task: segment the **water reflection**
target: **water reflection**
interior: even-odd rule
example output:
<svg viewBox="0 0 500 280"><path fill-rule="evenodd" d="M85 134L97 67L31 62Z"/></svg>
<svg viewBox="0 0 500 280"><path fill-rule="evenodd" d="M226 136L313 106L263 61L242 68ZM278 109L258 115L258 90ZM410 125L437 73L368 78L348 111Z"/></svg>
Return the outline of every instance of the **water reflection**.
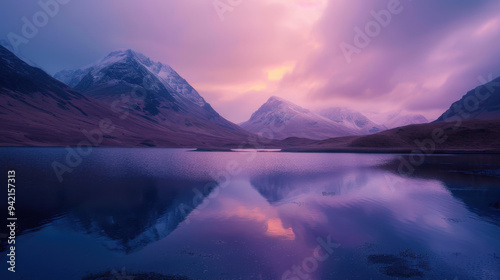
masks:
<svg viewBox="0 0 500 280"><path fill-rule="evenodd" d="M194 190L202 189L205 195L209 195L211 189L205 186L216 184L209 180L202 181L171 177L139 176L133 172L116 177L116 174L107 174L97 166L90 174L83 172L76 173L61 183L57 181L49 165L43 164L54 157L48 157L38 162L27 162L31 156L27 153L21 153L21 157L16 159L12 153L8 153L6 163L10 160L9 170L15 168L17 175L17 215L22 218L18 230L19 234L38 231L47 226L55 223L93 236L109 249L123 252L128 254L165 237L177 228L203 200L196 197ZM84 165L81 170L89 171ZM2 242L4 251L6 244ZM58 151L51 149L51 153Z"/></svg>
<svg viewBox="0 0 500 280"><path fill-rule="evenodd" d="M180 274L196 279L280 279L289 270L288 279L357 279L393 279L413 276L434 279L496 279L500 254L498 212L493 203L500 199L498 157L466 156L430 157L409 177L397 173L398 158L394 155L359 155L259 153L250 161L247 153L197 153L180 150L116 149L99 149L60 184L50 168L50 163L64 155L63 149L2 149L1 170L16 169L18 176L18 201L20 224L18 243L18 264L23 267L14 279L80 279L88 273L127 267L127 271L149 271L167 274ZM215 174L227 171L227 162L236 162L241 172L228 176L226 185L214 183ZM327 239L339 243L340 247L327 251ZM327 257L314 261L319 248L324 251L319 255ZM52 264L55 259L63 269L54 269Z"/></svg>
<svg viewBox="0 0 500 280"><path fill-rule="evenodd" d="M469 210L499 225L500 221L500 155L462 155L458 156L442 155L435 155L437 156L426 157L424 162L420 165L412 172L411 177L415 178L432 179L442 182L443 186L457 198L464 203ZM386 170L398 174L397 169L401 162L398 158L383 164L381 167ZM403 156L403 161L409 162L408 157Z"/></svg>
<svg viewBox="0 0 500 280"><path fill-rule="evenodd" d="M162 180L146 180L138 178L123 180L115 180L96 185L91 188L85 188L85 194L80 193L73 210L66 215L67 223L73 226L75 230L98 236L103 237L107 248L128 253L139 250L145 246L168 236L202 201L193 199L192 189L202 187L209 182L174 181L166 179ZM180 207L183 205L191 205L188 207Z"/></svg>

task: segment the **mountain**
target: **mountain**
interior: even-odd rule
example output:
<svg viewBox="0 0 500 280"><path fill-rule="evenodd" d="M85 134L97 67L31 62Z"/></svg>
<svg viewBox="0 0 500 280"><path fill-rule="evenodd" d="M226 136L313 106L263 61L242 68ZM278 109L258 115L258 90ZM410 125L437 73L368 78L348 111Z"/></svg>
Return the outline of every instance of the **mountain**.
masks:
<svg viewBox="0 0 500 280"><path fill-rule="evenodd" d="M458 101L452 104L450 108L437 119L436 122L442 122L448 120L455 120L457 117L462 120L471 120L475 119L484 120L493 120L500 119L500 76L490 82L477 87L466 94Z"/></svg>
<svg viewBox="0 0 500 280"><path fill-rule="evenodd" d="M401 127L409 125L418 124L428 123L429 121L423 115L417 114L404 114L400 112L398 112L388 116L387 120L383 123L384 126L390 129L398 127Z"/></svg>
<svg viewBox="0 0 500 280"><path fill-rule="evenodd" d="M100 132L95 138L100 146L152 146L175 147L200 147L240 143L249 137L249 133L219 116L207 103L192 103L189 91L174 91L171 87L167 88L160 80L134 58L131 51L116 53L108 58L102 71L88 72L75 88L88 89L82 93L51 77L42 70L28 65L5 48L0 46L0 122L2 132L0 139L0 146L75 146L82 142L90 140L89 132ZM134 93L142 98L123 99ZM112 129L103 129L101 125L104 120Z"/></svg>
<svg viewBox="0 0 500 280"><path fill-rule="evenodd" d="M360 134L369 134L379 132L387 129L386 127L375 123L362 114L351 110L346 108L340 108L331 108L322 110L318 113L322 116L337 123L355 130L359 130Z"/></svg>
<svg viewBox="0 0 500 280"><path fill-rule="evenodd" d="M283 139L291 137L296 137L320 140L335 137L350 135L356 135L360 134L356 129L339 124L326 118L281 98L273 96L254 113L248 121L240 124L240 126L249 131L274 139Z"/></svg>
<svg viewBox="0 0 500 280"><path fill-rule="evenodd" d="M196 91L193 87L174 70L168 65L152 61L144 55L129 49L121 49L112 52L103 59L92 65L81 69L60 71L54 75L55 78L76 89L95 94L99 92L98 86L113 85L113 82L130 82L134 74L151 75L152 82L157 83L161 83L162 85L154 84L149 87L151 88L164 90L163 86L177 101L182 103L191 102L201 107L211 107ZM120 74L124 78L120 80Z"/></svg>
<svg viewBox="0 0 500 280"><path fill-rule="evenodd" d="M123 94L134 94L140 96L142 100L135 102L132 107L133 113L158 123L166 123L170 126L181 123L188 127L203 129L207 131L213 130L213 135L220 135L219 127L230 130L230 135L235 134L243 135L247 134L241 128L220 116L196 91L193 87L168 65L153 61L142 54L131 50L116 50L96 63L83 69L67 70L57 73L54 77L69 85L78 91L93 98L109 102L113 102Z"/></svg>

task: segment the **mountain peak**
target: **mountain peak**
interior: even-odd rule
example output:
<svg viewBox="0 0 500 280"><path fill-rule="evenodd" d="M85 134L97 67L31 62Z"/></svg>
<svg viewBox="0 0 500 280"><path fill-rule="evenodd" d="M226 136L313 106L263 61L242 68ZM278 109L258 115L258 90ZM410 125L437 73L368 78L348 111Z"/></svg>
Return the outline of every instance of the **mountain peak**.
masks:
<svg viewBox="0 0 500 280"><path fill-rule="evenodd" d="M275 96L271 96L257 111L253 113L251 117L248 121L241 124L241 126L249 131L259 134L266 132L273 132L269 135L266 134L266 137L277 139L284 139L290 137L306 138L320 140L338 136L355 135L357 132L352 129L345 127L327 119L302 107L282 98Z"/></svg>
<svg viewBox="0 0 500 280"><path fill-rule="evenodd" d="M98 63L99 64L115 63L120 61L124 59L135 59L144 64L151 65L152 61L142 53L135 51L131 49L118 49L111 52Z"/></svg>
<svg viewBox="0 0 500 280"><path fill-rule="evenodd" d="M120 48L121 49L117 49L108 54L108 56L127 56L142 57L146 57L143 53L136 51L132 49Z"/></svg>
<svg viewBox="0 0 500 280"><path fill-rule="evenodd" d="M182 103L193 103L201 107L207 107L207 109L213 111L208 104L187 81L180 76L173 68L166 64L159 62L153 61L141 53L131 49L122 48L113 51L97 62L81 69L71 70L64 70L56 73L54 77L72 87L76 88L86 76L92 77L93 83L98 83L100 79L104 83L122 82L125 79L137 78L135 83L142 83L145 77L158 81L152 85L150 80L148 83L152 86L158 88L163 87L167 88L176 99Z"/></svg>
<svg viewBox="0 0 500 280"><path fill-rule="evenodd" d="M283 98L275 96L271 96L260 108L259 110L260 112L275 111L283 111L301 113L309 113L310 111Z"/></svg>
<svg viewBox="0 0 500 280"><path fill-rule="evenodd" d="M117 49L109 53L108 56L113 56L127 54L131 54L135 52L131 49L124 48L120 48L118 49Z"/></svg>
<svg viewBox="0 0 500 280"><path fill-rule="evenodd" d="M220 117L217 113L199 94L195 89L170 66L159 62L153 61L141 53L131 49L118 49L111 52L99 61L84 68L75 70L67 70L56 73L54 77L79 91L95 98L115 98L115 94L120 94L125 90L130 90L131 87L139 86L149 91L154 96L161 99L167 99L180 108L186 111L197 112L205 118L210 118L219 119ZM198 108L192 108L194 104ZM151 107L158 107L157 104Z"/></svg>
<svg viewBox="0 0 500 280"><path fill-rule="evenodd" d="M309 112L309 110L302 107L288 100L281 97L275 96L271 96L266 102L263 106L268 106L275 107L279 106L284 108L285 107L298 111L303 112Z"/></svg>
<svg viewBox="0 0 500 280"><path fill-rule="evenodd" d="M276 96L271 96L268 100L268 102L277 101L282 101L280 102L286 101L286 100L280 97Z"/></svg>

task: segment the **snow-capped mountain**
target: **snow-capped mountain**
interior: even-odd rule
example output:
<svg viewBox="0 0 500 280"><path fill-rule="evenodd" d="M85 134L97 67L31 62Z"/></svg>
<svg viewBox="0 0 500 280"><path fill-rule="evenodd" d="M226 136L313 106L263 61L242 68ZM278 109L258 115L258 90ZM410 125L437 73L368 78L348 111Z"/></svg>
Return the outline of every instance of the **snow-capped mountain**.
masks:
<svg viewBox="0 0 500 280"><path fill-rule="evenodd" d="M335 137L354 135L360 135L359 131L353 128L344 126L290 102L281 98L273 96L255 112L247 122L240 124L240 126L250 131L264 136L269 138L278 139L283 139L291 137L296 137L320 140Z"/></svg>
<svg viewBox="0 0 500 280"><path fill-rule="evenodd" d="M169 66L160 62L155 62L144 55L129 49L120 49L112 52L98 62L82 69L70 70L64 70L57 73L53 76L57 79L76 89L80 88L85 90L90 85L79 85L86 76L91 75L94 83L102 82L102 78L106 78L106 70L110 70L109 68L118 63L136 63L140 66L144 67L149 73L160 81L167 89L172 90L171 94L175 97L177 101L182 102L189 101L201 107L209 105L205 101L191 85ZM158 85L152 88L158 89ZM109 80L104 81L109 83Z"/></svg>
<svg viewBox="0 0 500 280"><path fill-rule="evenodd" d="M118 50L111 53L96 63L82 69L60 71L54 77L90 97L109 102L114 102L124 94L140 96L140 100L133 98L128 107L134 114L174 129L180 124L184 129L198 132L202 129L205 133L215 136L225 135L229 137L235 134L240 136L249 134L239 127L223 118L203 99L193 87L168 65L153 61L142 54L131 50ZM219 131L220 127L227 131Z"/></svg>
<svg viewBox="0 0 500 280"><path fill-rule="evenodd" d="M250 134L236 125L222 118L208 104L194 103L187 97L182 101L178 100L180 93L166 86L134 57L129 55L115 56L115 64L108 60L106 66L100 70L86 72L75 88L88 89L83 94L50 76L40 69L28 65L4 47L0 46L0 122L2 129L0 136L0 146L54 146L77 145L83 141L88 141L85 131L97 131L104 119L113 125L113 131L101 131L103 138L95 145L112 146L152 146L175 147L209 147L238 143L247 140ZM135 93L144 97L136 101L122 98L128 93Z"/></svg>
<svg viewBox="0 0 500 280"><path fill-rule="evenodd" d="M389 129L406 126L408 125L419 124L428 123L429 121L423 115L417 114L405 114L401 112L398 112L393 114L389 115L387 119L383 124L385 126Z"/></svg>
<svg viewBox="0 0 500 280"><path fill-rule="evenodd" d="M369 134L379 132L385 130L386 128L385 126L376 124L361 113L353 111L347 108L335 107L337 108L332 108L326 109L319 111L320 115L341 125L357 130L362 134Z"/></svg>
<svg viewBox="0 0 500 280"><path fill-rule="evenodd" d="M499 77L470 91L459 100L451 105L451 107L435 121L438 122L445 121L448 119L455 122L457 118L463 120L471 120L475 119L482 120L495 120L500 119L500 77Z"/></svg>

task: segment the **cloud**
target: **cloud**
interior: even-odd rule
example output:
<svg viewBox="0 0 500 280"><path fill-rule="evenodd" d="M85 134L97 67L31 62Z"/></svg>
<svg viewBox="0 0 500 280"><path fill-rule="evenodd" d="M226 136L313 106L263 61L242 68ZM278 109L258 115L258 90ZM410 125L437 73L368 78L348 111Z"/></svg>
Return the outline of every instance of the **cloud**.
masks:
<svg viewBox="0 0 500 280"><path fill-rule="evenodd" d="M326 102L341 102L350 106L367 109L375 103L382 110L398 107L406 110L423 112L430 116L442 111L467 91L480 83L477 76L492 73L500 75L500 57L497 50L500 40L497 23L500 7L496 1L400 1L402 11L397 14L392 14L390 23L381 29L377 36L371 38L371 43L360 52L352 55L352 61L348 63L340 46L343 42L354 45L355 27L363 30L374 19L373 12L377 13L386 9L391 0L370 1L369 3L358 1L337 0L330 2L322 18L315 27L313 40L318 41L321 47L304 58L304 62L282 81L284 86L290 88L300 88L301 83L310 84L315 80L317 85L311 91L308 97Z"/></svg>
<svg viewBox="0 0 500 280"><path fill-rule="evenodd" d="M420 1L400 0L401 13L392 14L390 23L382 29L360 53L353 54L351 63L347 63L340 43L354 44L355 28L363 29L374 20L373 12L378 13L396 0L244 0L225 13L223 22L214 7L213 1L185 0L115 1L70 1L29 44L21 47L21 53L51 73L66 68L82 67L95 61L117 48L133 48L156 60L169 64L185 78L224 116L235 122L245 121L270 95L281 96L306 107L346 106L361 111L379 111L402 110L419 112L432 119L468 90L479 84L478 76L500 75L500 53L496 50L500 42L500 2L492 0L469 1L463 0ZM1 19L0 31L4 34L21 28L23 16L29 16L39 8L36 1L23 3L14 2L5 4L10 13Z"/></svg>

